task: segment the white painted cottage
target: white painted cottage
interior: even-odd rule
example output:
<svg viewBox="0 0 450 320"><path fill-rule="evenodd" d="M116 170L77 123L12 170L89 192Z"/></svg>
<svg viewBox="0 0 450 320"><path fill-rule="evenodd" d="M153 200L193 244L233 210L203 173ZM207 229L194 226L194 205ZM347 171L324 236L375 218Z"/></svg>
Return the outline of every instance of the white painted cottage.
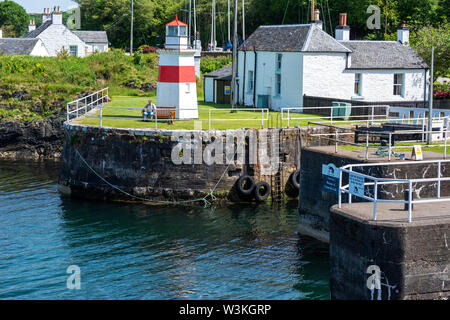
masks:
<svg viewBox="0 0 450 320"><path fill-rule="evenodd" d="M427 95L426 81L429 67L408 44L409 36L409 29L403 25L398 31L398 41L349 41L350 28L346 25L346 14L341 14L340 24L336 30L336 39L322 30L322 23L317 21L310 24L290 25L260 26L238 50L237 98L238 104L247 106L268 107L277 110L283 107L304 107L307 99L349 100L354 105L363 102L399 102L420 101L425 102ZM205 92L205 99L216 101L217 87L205 84L205 89L213 92ZM222 77L228 76L221 73Z"/></svg>
<svg viewBox="0 0 450 320"><path fill-rule="evenodd" d="M41 26L36 28L33 24L30 24L28 33L21 38L30 39L41 39L48 51L49 56L56 56L63 48L67 50L71 56L84 57L96 51L99 52L104 52L108 51L108 39L105 31L72 31L63 24L63 17L59 7L56 7L52 13L50 13L50 9L45 9L44 12Z"/></svg>

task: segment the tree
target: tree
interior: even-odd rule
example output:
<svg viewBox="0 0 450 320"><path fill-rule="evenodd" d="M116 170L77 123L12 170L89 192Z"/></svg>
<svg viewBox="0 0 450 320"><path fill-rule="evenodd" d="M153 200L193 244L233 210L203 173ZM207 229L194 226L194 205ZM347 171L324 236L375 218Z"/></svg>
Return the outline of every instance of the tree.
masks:
<svg viewBox="0 0 450 320"><path fill-rule="evenodd" d="M18 37L23 35L27 31L27 27L29 23L29 18L24 8L15 2L10 0L6 0L0 3L0 28L4 29L8 29L7 25L8 26L13 26L8 30L11 30L7 36L12 37Z"/></svg>
<svg viewBox="0 0 450 320"><path fill-rule="evenodd" d="M431 49L434 45L435 50L434 53L434 68L436 76L441 76L450 77L450 23L447 23L442 26L438 27L427 26L419 30L415 36L411 37L411 45L426 62L430 65L431 55Z"/></svg>
<svg viewBox="0 0 450 320"><path fill-rule="evenodd" d="M113 47L128 48L130 43L131 9L131 0L77 0L80 6L81 12L81 28L84 30L106 30L110 41ZM180 1L174 0L134 0L134 45L136 48L145 44L158 44L161 40L158 36L163 33L165 23L174 19L176 10ZM170 20L169 15L173 16Z"/></svg>

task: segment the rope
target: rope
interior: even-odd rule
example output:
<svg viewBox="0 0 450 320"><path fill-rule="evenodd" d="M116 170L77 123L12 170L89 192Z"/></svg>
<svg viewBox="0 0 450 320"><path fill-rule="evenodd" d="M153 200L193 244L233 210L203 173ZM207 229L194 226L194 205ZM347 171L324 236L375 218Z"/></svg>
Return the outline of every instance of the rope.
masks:
<svg viewBox="0 0 450 320"><path fill-rule="evenodd" d="M232 163L230 162L227 167L222 174L220 178L214 187L205 197L192 200L179 201L175 201L153 200L144 198L133 195L114 185L109 182L93 169L87 162L77 149L75 149L75 152L86 166L89 169L101 180L108 185L114 189L134 199L145 202L154 203L158 203L172 205L189 204L187 203L203 202L205 208L210 207L211 203L217 200L217 198L214 194L215 191L225 175L228 171ZM208 197L210 197L211 202L207 201ZM237 149L233 156L233 157L237 154Z"/></svg>

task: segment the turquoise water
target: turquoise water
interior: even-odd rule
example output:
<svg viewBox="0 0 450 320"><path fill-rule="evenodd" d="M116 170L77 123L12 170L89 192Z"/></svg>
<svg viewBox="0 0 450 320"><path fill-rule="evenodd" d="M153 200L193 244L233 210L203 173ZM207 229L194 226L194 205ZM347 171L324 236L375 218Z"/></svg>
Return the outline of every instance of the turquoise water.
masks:
<svg viewBox="0 0 450 320"><path fill-rule="evenodd" d="M53 163L0 162L0 299L294 299L329 299L328 267L328 246L313 239L297 234L297 212L295 203L277 208L266 205L255 207L236 206L218 209L190 208L157 208L144 205L112 204L64 198L57 191L58 166ZM81 271L81 290L69 290L66 285L67 267L77 265Z"/></svg>

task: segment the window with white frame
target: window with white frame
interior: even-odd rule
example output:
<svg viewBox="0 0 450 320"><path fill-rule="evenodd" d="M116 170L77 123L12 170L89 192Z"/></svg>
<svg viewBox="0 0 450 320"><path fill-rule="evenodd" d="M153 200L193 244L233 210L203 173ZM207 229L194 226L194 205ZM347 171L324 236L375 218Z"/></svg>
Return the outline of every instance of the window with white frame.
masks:
<svg viewBox="0 0 450 320"><path fill-rule="evenodd" d="M248 73L248 92L253 92L254 88L254 72L251 70L249 70Z"/></svg>
<svg viewBox="0 0 450 320"><path fill-rule="evenodd" d="M402 96L403 94L403 84L404 78L403 74L394 74L393 95Z"/></svg>
<svg viewBox="0 0 450 320"><path fill-rule="evenodd" d="M275 92L276 96L280 96L281 94L281 74L276 74L275 77Z"/></svg>
<svg viewBox="0 0 450 320"><path fill-rule="evenodd" d="M78 55L78 46L74 45L73 46L69 46L69 54L72 56L77 57Z"/></svg>
<svg viewBox="0 0 450 320"><path fill-rule="evenodd" d="M186 83L186 93L190 93L191 91L191 84L190 83Z"/></svg>
<svg viewBox="0 0 450 320"><path fill-rule="evenodd" d="M354 94L359 95L361 95L361 74L357 73L358 74L355 74L354 90Z"/></svg>

